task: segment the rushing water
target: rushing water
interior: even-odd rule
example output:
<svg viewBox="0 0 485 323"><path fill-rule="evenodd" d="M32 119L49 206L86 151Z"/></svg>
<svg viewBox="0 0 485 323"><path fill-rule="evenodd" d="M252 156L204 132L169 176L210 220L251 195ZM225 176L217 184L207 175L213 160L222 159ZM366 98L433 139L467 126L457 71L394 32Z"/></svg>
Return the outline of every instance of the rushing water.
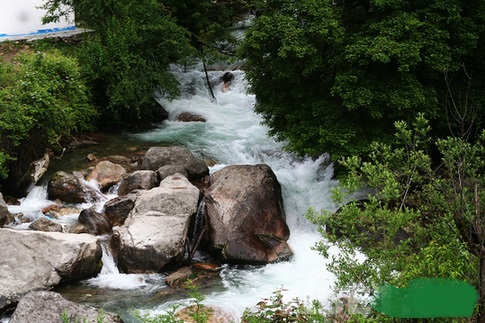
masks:
<svg viewBox="0 0 485 323"><path fill-rule="evenodd" d="M314 226L306 220L305 215L309 207L317 209L333 209L329 192L336 183L332 178L333 170L326 155L316 159L301 159L283 151L284 143L276 142L267 136L267 127L261 124L261 117L254 112L255 96L247 94L247 84L242 71L233 71L235 78L228 91L222 91L219 79L224 71L209 72L210 77L216 99L211 98L202 70L199 66L185 71L179 67L173 67L173 71L183 86L183 96L175 101L159 100L171 117L155 129L144 133L124 134L127 141L153 144L175 144L187 147L197 156L214 161L214 166L210 167L212 173L227 165L238 164L267 164L272 168L281 184L287 221L291 231L289 243L295 254L293 260L260 267L238 268L225 265L220 274L221 281L215 289L203 290L206 298L205 304L225 309L236 322L246 307L251 307L280 288L285 288L285 299L290 300L295 297L317 299L325 303L334 295L331 289L334 278L326 269L326 259L310 248L322 238ZM143 295L152 295L166 289L163 275L128 275L119 273L109 253L105 253L103 272L97 277L82 283L91 288L80 300L89 303L106 303L106 296L114 300L115 290L132 291L136 294L122 294L123 301L107 307L111 310L122 307L148 310L154 314L160 313L178 301L176 297L164 302L143 300ZM43 188L36 188L20 207L12 207L12 212L25 212L35 217L39 209L49 204ZM182 111L203 116L207 122L180 122L175 119ZM131 296L138 301L126 301ZM77 289L70 293L82 294ZM65 295L70 294L69 290L64 290Z"/></svg>
<svg viewBox="0 0 485 323"><path fill-rule="evenodd" d="M261 117L254 112L255 96L247 94L247 84L242 71L233 71L235 78L229 91L223 92L221 85L217 83L223 72L211 72L210 76L216 98L212 100L201 71L196 69L184 73L181 68L174 68L174 72L184 86L184 94L181 99L171 102L161 99L161 103L169 111L170 119L153 131L136 135L140 140L164 143L176 143L186 146L196 155L214 160L217 164L210 168L212 173L227 165L236 164L267 164L272 168L281 184L287 220L291 233L289 243L296 256L290 261L249 269L224 268L221 273L224 289L207 295L206 303L229 310L237 317L248 307L252 307L263 298L268 297L276 290L283 287L287 290L284 294L289 300L294 297L318 299L325 303L332 295L331 287L335 277L325 270L326 260L310 248L322 238L313 225L306 220L305 215L309 207L331 209L330 190L337 183L332 180L333 170L327 162L327 155L316 159L299 159L283 151L284 143L279 143L268 137L267 127L261 124ZM182 123L174 120L182 112L189 112L203 116L208 122ZM162 307L153 309L155 313L166 308Z"/></svg>

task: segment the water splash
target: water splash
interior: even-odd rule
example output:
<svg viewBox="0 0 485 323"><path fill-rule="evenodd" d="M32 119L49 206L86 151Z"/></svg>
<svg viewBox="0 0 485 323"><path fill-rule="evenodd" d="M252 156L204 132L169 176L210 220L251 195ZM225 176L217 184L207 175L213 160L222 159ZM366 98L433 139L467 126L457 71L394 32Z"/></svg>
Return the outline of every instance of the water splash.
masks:
<svg viewBox="0 0 485 323"><path fill-rule="evenodd" d="M164 283L165 276L160 274L124 274L120 272L116 264L112 253L108 245L108 237L100 237L102 250L102 260L103 266L100 273L97 277L86 280L84 283L88 285L100 288L124 290L149 290L158 289L160 285Z"/></svg>
<svg viewBox="0 0 485 323"><path fill-rule="evenodd" d="M13 214L22 213L24 218L32 221L37 219L43 216L42 209L51 205L55 203L54 202L47 200L47 186L45 185L43 186L34 186L31 190L26 197L19 200L20 204L18 205L9 205L8 210Z"/></svg>

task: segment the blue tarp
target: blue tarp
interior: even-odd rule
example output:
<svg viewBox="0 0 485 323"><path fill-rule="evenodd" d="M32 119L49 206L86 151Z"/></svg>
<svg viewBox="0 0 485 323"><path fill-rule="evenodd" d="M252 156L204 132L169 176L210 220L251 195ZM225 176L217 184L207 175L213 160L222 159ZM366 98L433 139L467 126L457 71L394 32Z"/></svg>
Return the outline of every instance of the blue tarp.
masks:
<svg viewBox="0 0 485 323"><path fill-rule="evenodd" d="M22 34L0 34L0 38L5 37L18 37L27 36L44 35L50 33L56 33L61 32L72 31L76 29L76 27L74 26L67 26L69 27L60 28L44 29L40 29L34 32Z"/></svg>

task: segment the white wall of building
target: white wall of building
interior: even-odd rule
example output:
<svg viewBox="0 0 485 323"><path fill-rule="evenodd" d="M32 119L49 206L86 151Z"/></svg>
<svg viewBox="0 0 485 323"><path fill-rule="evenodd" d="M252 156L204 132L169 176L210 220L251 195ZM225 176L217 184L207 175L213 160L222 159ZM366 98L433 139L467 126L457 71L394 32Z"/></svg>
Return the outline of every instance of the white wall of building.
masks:
<svg viewBox="0 0 485 323"><path fill-rule="evenodd" d="M68 20L63 19L58 23L51 23L44 25L42 23L42 18L46 11L36 8L37 7L43 5L44 1L42 0L0 0L0 37L12 35L20 35L45 32L51 29L65 29L74 26L74 16L72 15Z"/></svg>

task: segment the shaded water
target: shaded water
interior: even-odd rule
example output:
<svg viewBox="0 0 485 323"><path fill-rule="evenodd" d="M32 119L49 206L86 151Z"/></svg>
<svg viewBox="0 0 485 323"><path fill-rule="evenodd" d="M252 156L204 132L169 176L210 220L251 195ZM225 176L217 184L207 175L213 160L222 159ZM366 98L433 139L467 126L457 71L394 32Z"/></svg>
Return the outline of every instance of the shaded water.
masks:
<svg viewBox="0 0 485 323"><path fill-rule="evenodd" d="M238 268L224 265L219 278L206 283L200 290L206 296L205 304L222 308L237 321L246 307L252 307L262 299L269 297L275 290L285 287L285 298L317 299L325 303L332 297L331 287L335 277L325 269L327 260L310 248L322 238L314 226L304 217L309 207L317 209L333 209L329 191L337 184L332 178L333 170L326 155L316 159L300 159L282 150L285 143L277 142L267 136L267 127L261 124L261 117L254 112L255 96L247 94L247 84L242 71L233 71L235 78L229 90L223 93L219 80L224 71L209 72L216 99L211 99L201 67L197 66L186 71L176 65L172 70L183 86L182 98L170 102L162 98L158 100L170 114L169 119L150 131L138 133L123 133L115 147L142 146L174 144L187 147L196 155L213 161L214 165L210 169L212 173L227 165L240 164L267 164L272 168L281 184L287 221L291 231L289 243L295 254L293 260L260 267ZM128 275L119 273L109 255L105 255L103 272L97 277L73 286L66 286L58 289L66 298L90 304L120 313L127 322L134 321L129 313L130 309L148 310L154 314L161 313L174 304L187 298L186 293L174 294L164 284L164 275ZM40 187L17 208L31 207L33 213L45 204L49 204ZM176 117L184 111L203 116L207 121L187 123L176 121ZM99 147L91 149L105 149Z"/></svg>

